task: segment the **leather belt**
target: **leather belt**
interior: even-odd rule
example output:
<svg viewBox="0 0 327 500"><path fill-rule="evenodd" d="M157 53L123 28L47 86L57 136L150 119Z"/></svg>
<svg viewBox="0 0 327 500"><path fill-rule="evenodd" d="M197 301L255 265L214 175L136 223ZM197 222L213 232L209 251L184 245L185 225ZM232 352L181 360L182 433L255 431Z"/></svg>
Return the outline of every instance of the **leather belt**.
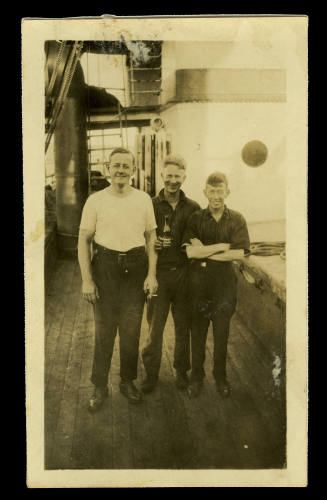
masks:
<svg viewBox="0 0 327 500"><path fill-rule="evenodd" d="M145 246L135 247L125 252L109 249L108 248L98 244L99 243L94 242L94 245L96 252L99 252L114 258L118 260L118 261L122 258L127 257L140 256L145 254Z"/></svg>

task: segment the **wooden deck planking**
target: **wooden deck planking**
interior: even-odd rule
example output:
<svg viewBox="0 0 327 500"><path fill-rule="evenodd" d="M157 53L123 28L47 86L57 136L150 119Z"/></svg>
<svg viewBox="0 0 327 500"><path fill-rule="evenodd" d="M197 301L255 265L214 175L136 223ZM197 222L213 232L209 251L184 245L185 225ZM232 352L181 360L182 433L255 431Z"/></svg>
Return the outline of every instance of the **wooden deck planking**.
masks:
<svg viewBox="0 0 327 500"><path fill-rule="evenodd" d="M58 287L59 283L58 277L61 270L64 264L61 262L51 270L49 275L47 278L47 283L44 283L44 287L45 301L44 305L45 319L45 331L46 333L53 318L53 314L55 310L57 305L55 301L51 300L55 291L56 287ZM48 269L46 273L49 273Z"/></svg>
<svg viewBox="0 0 327 500"><path fill-rule="evenodd" d="M85 308L86 308L88 312L86 321L85 336L85 342L83 351L82 356L81 376L80 381L80 388L88 388L92 391L93 386L90 379L92 370L93 357L94 345L94 322L93 307L84 301Z"/></svg>
<svg viewBox="0 0 327 500"><path fill-rule="evenodd" d="M180 398L174 382L174 373L170 366L169 355L164 349L162 360L162 369L168 375L162 379L159 386L164 408L164 413L163 417L167 422L171 441L173 462L172 468L183 469L189 469L194 468L194 461L196 454L196 448L194 440L190 430L184 405Z"/></svg>
<svg viewBox="0 0 327 500"><path fill-rule="evenodd" d="M168 319L164 336L164 345L159 384L153 393L145 395L142 405L130 405L119 389L119 357L117 336L109 379L109 396L100 412L94 415L87 411L88 401L93 387L90 381L94 339L93 308L80 299L80 277L77 263L73 261L58 261L60 273L56 273L46 302L47 324L47 335L46 356L48 360L46 402L46 468L89 469L168 468L182 469L203 468L258 468L281 467L285 441L282 413L277 405L270 415L269 392L266 388L267 380L271 380L271 373L267 367L268 352L262 353L262 348L254 336L243 327L236 315L232 322L227 369L232 386L232 397L224 401L217 393L212 375L212 332L208 336L206 367L207 374L203 392L198 399L190 400L185 392L179 392L175 386L175 371L172 366L174 342L173 325L171 314ZM147 325L144 317L142 325L140 344L140 353L147 336ZM140 359L137 386L144 375L144 367Z"/></svg>
<svg viewBox="0 0 327 500"><path fill-rule="evenodd" d="M247 363L242 362L240 345L234 342L234 338L239 336L238 328L240 328L239 320L236 315L232 320L228 347L227 372L232 389L231 399L221 399L221 408L225 417L229 421L230 430L237 444L237 451L242 458L243 468L245 463L250 468L264 468L273 467L284 462L279 449L276 453L276 444L282 441L282 435L272 435L271 422L264 421L262 414L263 408L265 404L263 392L252 377L252 373L256 373L257 367L248 357ZM210 368L207 373L212 370L213 354L213 343L212 332L209 331L207 346L208 362L210 357ZM279 430L283 427L281 418L279 420Z"/></svg>
<svg viewBox="0 0 327 500"><path fill-rule="evenodd" d="M113 468L112 455L113 455L112 410L111 403L112 399L111 388L109 385L109 396L105 401L101 412L93 414L88 411L88 402L92 391L92 387L86 386L80 386L78 394L78 400L72 447L72 468L83 469L88 468L92 469ZM85 341L84 349L88 349Z"/></svg>
<svg viewBox="0 0 327 500"><path fill-rule="evenodd" d="M147 394L144 398L146 406L147 418L145 424L147 428L146 431L151 437L152 449L152 457L151 468L158 469L166 469L174 466L174 458L173 447L169 425L169 420L166 419L165 414L165 409L163 399L161 393L160 385L159 383L157 390L150 394Z"/></svg>
<svg viewBox="0 0 327 500"><path fill-rule="evenodd" d="M47 387L50 377L52 368L55 358L58 340L60 335L65 314L65 310L71 306L70 302L67 298L72 290L74 273L74 266L72 262L64 261L64 263L59 266L61 272L57 274L50 291L45 296L45 382Z"/></svg>
<svg viewBox="0 0 327 500"><path fill-rule="evenodd" d="M88 402L90 395L90 390L87 388L81 388L79 392L79 398L72 453L73 468L83 469L87 468L96 469L113 469L113 429L112 398L111 388L109 386L109 396L105 401L101 411L93 414L87 410Z"/></svg>
<svg viewBox="0 0 327 500"><path fill-rule="evenodd" d="M62 312L62 317L58 318L60 325L60 331L55 333L55 353L49 367L48 372L46 369L46 379L48 382L46 386L45 405L45 438L47 443L46 448L45 462L47 467L51 467L53 444L58 421L59 413L67 367L74 326L76 319L76 312L80 296L80 288L79 290L80 277L77 268L76 263L72 263L72 276L71 287L65 295L60 288L58 293L65 296L65 306ZM51 341L48 337L46 343ZM69 300L66 299L69 293Z"/></svg>
<svg viewBox="0 0 327 500"><path fill-rule="evenodd" d="M81 370L81 362L83 350L85 342L85 332L87 313L82 297L80 297L78 307L76 314L76 320L72 334L72 340L70 348L68 363L66 371L63 390L54 442L52 467L58 467L68 469L74 465L72 458L72 453L73 439L77 409Z"/></svg>
<svg viewBox="0 0 327 500"><path fill-rule="evenodd" d="M150 429L152 429L153 453L153 468L191 468L194 460L194 445L193 438L190 432L183 402L179 397L178 392L175 386L175 374L171 364L169 356L164 344L161 364L160 377L155 391L146 395L144 399L146 403ZM148 331L144 313L141 336L141 351L147 337ZM139 362L141 378L145 375L142 361Z"/></svg>
<svg viewBox="0 0 327 500"><path fill-rule="evenodd" d="M65 298L70 291L70 289L75 267L75 263L69 260L60 260L56 270L53 274L53 277L45 291L45 331L47 336L52 325L58 327L56 316L60 315L66 305Z"/></svg>
<svg viewBox="0 0 327 500"><path fill-rule="evenodd" d="M161 379L155 391L144 396L144 402L146 409L146 431L149 435L151 439L152 463L152 467L158 469L165 469L173 467L172 460L174 455L169 422L165 417L165 409L161 391L161 384L171 381L170 371L165 370L163 379ZM146 310L145 308L141 331L140 348L140 354L138 370L138 378L140 381L145 378L145 371L143 363L141 359L141 353L146 341L148 330L146 319ZM168 367L164 360L165 367Z"/></svg>
<svg viewBox="0 0 327 500"><path fill-rule="evenodd" d="M228 421L225 419L220 407L220 401L212 380L205 379L203 390L198 398L190 400L186 391L178 391L178 395L182 399L185 409L189 426L194 442L194 467L199 468L237 468L241 464L233 440L233 436L229 429ZM165 343L171 361L173 359L174 347L174 335L165 335ZM167 327L167 331L173 331L173 323L170 315ZM207 372L211 371L212 367L207 367Z"/></svg>
<svg viewBox="0 0 327 500"><path fill-rule="evenodd" d="M102 413L93 414L87 411L87 405L90 394L89 388L80 388L78 402L75 425L72 452L72 457L73 469L102 469L104 437L98 430L100 426L100 421L106 418L108 405L110 405L110 401L108 398L103 406Z"/></svg>
<svg viewBox="0 0 327 500"><path fill-rule="evenodd" d="M153 453L153 447L154 443L152 437L152 435L149 431L149 419L147 407L148 400L144 396L142 404L132 405L134 404L128 404L131 442L133 457L133 464L135 469L143 469L148 467L148 464L154 464Z"/></svg>
<svg viewBox="0 0 327 500"><path fill-rule="evenodd" d="M132 469L134 466L134 462L133 449L131 445L131 432L130 423L129 404L126 398L121 394L119 389L120 375L119 346L119 338L117 334L109 377L109 381L112 389L112 406L113 428L113 467L116 469Z"/></svg>
<svg viewBox="0 0 327 500"><path fill-rule="evenodd" d="M83 301L84 306L86 313L86 319L83 333L84 339L83 351L81 355L81 366L77 408L75 425L72 448L72 460L73 468L83 469L88 468L94 469L113 468L113 436L112 395L111 385L108 383L109 396L106 400L101 411L95 414L91 414L88 410L88 402L93 390L93 386L90 379L93 355L94 337L93 309L92 306Z"/></svg>

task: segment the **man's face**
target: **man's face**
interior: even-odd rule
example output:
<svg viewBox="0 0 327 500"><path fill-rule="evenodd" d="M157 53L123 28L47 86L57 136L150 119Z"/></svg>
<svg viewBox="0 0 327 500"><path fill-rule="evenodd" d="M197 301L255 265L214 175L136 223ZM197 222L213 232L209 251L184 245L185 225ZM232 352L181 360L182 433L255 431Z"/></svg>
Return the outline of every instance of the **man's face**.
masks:
<svg viewBox="0 0 327 500"><path fill-rule="evenodd" d="M179 168L176 164L167 164L163 169L162 173L162 177L166 191L172 194L176 193L181 187L186 177L184 169Z"/></svg>
<svg viewBox="0 0 327 500"><path fill-rule="evenodd" d="M129 184L129 180L133 174L135 169L133 165L133 160L131 155L127 153L115 153L111 158L108 168L110 175L112 183L123 186L124 185Z"/></svg>
<svg viewBox="0 0 327 500"><path fill-rule="evenodd" d="M212 186L208 184L206 186L204 193L207 198L209 203L209 207L214 210L218 210L222 208L225 200L229 194L229 190L226 185L226 184L222 182L216 186Z"/></svg>

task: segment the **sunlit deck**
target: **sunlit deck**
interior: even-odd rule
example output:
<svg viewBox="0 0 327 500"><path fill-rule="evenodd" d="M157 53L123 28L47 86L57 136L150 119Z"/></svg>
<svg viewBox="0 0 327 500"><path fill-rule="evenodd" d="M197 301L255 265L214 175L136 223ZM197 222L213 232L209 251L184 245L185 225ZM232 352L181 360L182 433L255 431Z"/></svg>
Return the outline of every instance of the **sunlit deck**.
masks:
<svg viewBox="0 0 327 500"><path fill-rule="evenodd" d="M217 393L211 373L212 357L212 335L208 339L205 386L201 397L191 401L186 394L176 390L174 383L174 371L172 367L173 329L171 317L166 325L160 383L155 392L145 396L143 404L138 406L129 405L119 391L119 355L116 343L109 380L109 397L100 413L90 414L87 410L88 400L93 388L89 379L92 364L94 328L92 307L81 299L81 281L77 260L59 259L46 289L45 362L46 389L45 398L45 469L92 469L165 468L173 469L230 468L282 468L285 464L285 409L283 388L273 376L274 358L255 331L250 332L242 323L238 314L233 317L229 343L227 371L232 388L231 398L223 401ZM141 349L147 334L147 326L144 318L141 335ZM145 373L140 360L138 384Z"/></svg>

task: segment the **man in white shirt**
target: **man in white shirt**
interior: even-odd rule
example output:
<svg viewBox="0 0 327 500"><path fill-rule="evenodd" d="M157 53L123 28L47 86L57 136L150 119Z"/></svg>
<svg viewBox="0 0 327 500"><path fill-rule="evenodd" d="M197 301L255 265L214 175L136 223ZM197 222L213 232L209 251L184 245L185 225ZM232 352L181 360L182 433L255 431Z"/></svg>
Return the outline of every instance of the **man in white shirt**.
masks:
<svg viewBox="0 0 327 500"><path fill-rule="evenodd" d="M78 250L78 256L82 277L82 294L87 301L94 304L95 322L95 344L93 366L91 380L95 388L89 403L89 411L96 411L101 408L104 398L108 396L107 382L116 334L119 327L120 345L120 390L132 404L141 402L141 395L133 383L137 376L138 351L141 324L146 292L151 297L157 290L156 271L157 254L154 249L156 223L151 199L149 195L130 186L129 181L135 170L133 153L125 149L117 148L110 154L108 166L111 182L110 186L90 196L84 206L80 227ZM94 241L94 254L91 262L91 241Z"/></svg>

